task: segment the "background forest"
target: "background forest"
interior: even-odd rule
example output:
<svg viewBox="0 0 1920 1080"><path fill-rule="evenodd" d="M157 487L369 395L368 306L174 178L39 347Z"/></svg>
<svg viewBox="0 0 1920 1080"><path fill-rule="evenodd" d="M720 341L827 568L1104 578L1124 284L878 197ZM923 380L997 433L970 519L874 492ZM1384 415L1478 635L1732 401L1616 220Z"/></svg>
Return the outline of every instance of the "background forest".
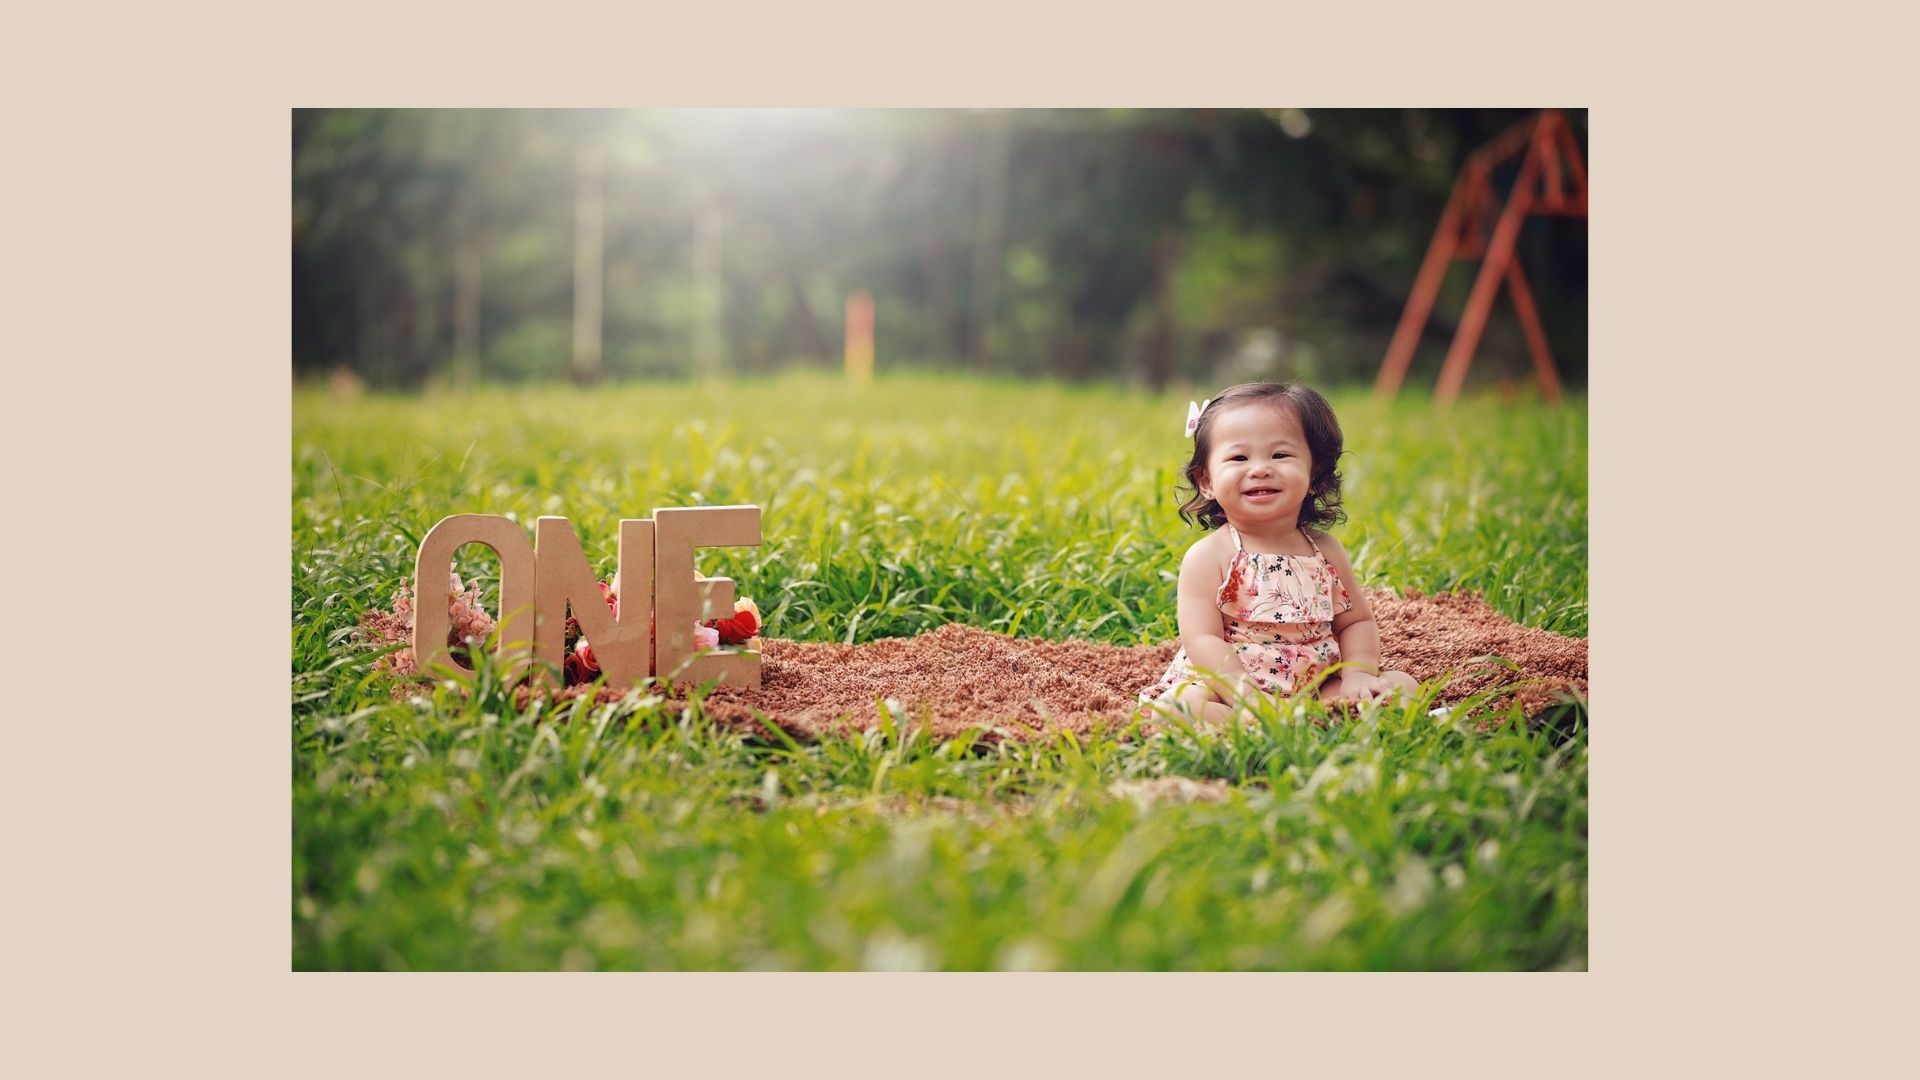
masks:
<svg viewBox="0 0 1920 1080"><path fill-rule="evenodd" d="M774 110L300 110L293 113L293 363L297 377L348 370L375 387L403 389L446 382L737 375L840 365L845 302L857 290L875 298L878 369L951 368L1010 376L1116 380L1150 387L1276 375L1336 384L1373 377L1463 159L1529 110ZM1586 383L1586 221L1539 217L1526 222L1519 248L1563 382ZM1497 305L1472 373L1478 386L1530 379L1525 343L1504 297ZM1407 385L1430 386L1473 279L1470 268L1453 267ZM1586 114L1566 113L1584 145Z"/></svg>

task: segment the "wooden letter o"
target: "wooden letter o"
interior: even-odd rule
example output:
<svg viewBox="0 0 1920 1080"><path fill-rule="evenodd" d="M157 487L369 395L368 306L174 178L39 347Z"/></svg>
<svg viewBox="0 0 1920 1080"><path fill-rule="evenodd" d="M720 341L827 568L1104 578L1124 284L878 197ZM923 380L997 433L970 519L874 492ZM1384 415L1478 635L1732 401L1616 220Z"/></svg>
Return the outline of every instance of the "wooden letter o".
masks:
<svg viewBox="0 0 1920 1080"><path fill-rule="evenodd" d="M532 661L536 572L535 550L524 530L510 519L495 515L461 514L442 518L424 536L417 556L414 586L414 653L418 670L428 673L433 665L451 663L447 640L451 627L446 599L454 552L465 543L481 543L494 551L501 561L500 615L496 656L511 680L524 676Z"/></svg>

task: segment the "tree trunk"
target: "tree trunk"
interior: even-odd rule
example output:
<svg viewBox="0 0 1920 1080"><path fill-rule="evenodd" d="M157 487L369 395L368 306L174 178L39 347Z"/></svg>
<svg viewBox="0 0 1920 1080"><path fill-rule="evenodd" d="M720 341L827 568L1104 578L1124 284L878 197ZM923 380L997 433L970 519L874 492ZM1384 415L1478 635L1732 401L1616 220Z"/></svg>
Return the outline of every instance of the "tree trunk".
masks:
<svg viewBox="0 0 1920 1080"><path fill-rule="evenodd" d="M1161 235L1155 249L1154 315L1153 328L1147 352L1145 377L1148 387L1155 392L1163 391L1170 382L1174 363L1175 312L1174 281L1180 253L1180 237L1169 229Z"/></svg>
<svg viewBox="0 0 1920 1080"><path fill-rule="evenodd" d="M381 340L386 323L386 309L374 276L379 268L369 258L359 260L359 272L355 274L353 286L356 368L374 386L383 388L390 384L390 355Z"/></svg>
<svg viewBox="0 0 1920 1080"><path fill-rule="evenodd" d="M920 231L919 244L923 281L932 330L931 348L939 362L951 362L956 356L952 331L950 276L947 263L947 245L937 228L924 226Z"/></svg>
<svg viewBox="0 0 1920 1080"><path fill-rule="evenodd" d="M723 212L717 203L709 202L702 207L696 220L692 256L692 270L696 299L693 351L694 372L697 377L708 378L719 375L724 365L724 342L722 322L724 283L722 258Z"/></svg>
<svg viewBox="0 0 1920 1080"><path fill-rule="evenodd" d="M441 318L444 301L436 264L430 263L426 268L409 275L406 338L408 384L417 384L431 377L444 358L446 345Z"/></svg>
<svg viewBox="0 0 1920 1080"><path fill-rule="evenodd" d="M975 232L968 332L968 358L976 368L990 368L994 362L991 345L998 304L998 289L1004 267L1002 250L1011 141L1011 120L1003 113L990 117L984 136L985 144L981 158L981 186Z"/></svg>
<svg viewBox="0 0 1920 1080"><path fill-rule="evenodd" d="M789 267L784 276L791 296L795 321L798 326L807 358L816 362L825 362L831 355L830 347L808 300L804 281L796 269Z"/></svg>
<svg viewBox="0 0 1920 1080"><path fill-rule="evenodd" d="M572 374L575 381L583 384L597 381L602 373L604 170L604 148L590 137L578 150L576 192Z"/></svg>
<svg viewBox="0 0 1920 1080"><path fill-rule="evenodd" d="M465 226L455 257L453 312L453 376L457 384L469 385L477 381L480 373L480 303L482 264L480 248L477 237L466 231L471 226Z"/></svg>
<svg viewBox="0 0 1920 1080"><path fill-rule="evenodd" d="M1094 374L1096 369L1110 364L1116 335L1108 325L1088 318L1069 315L1066 324L1060 328L1057 340L1061 343L1057 353L1056 370L1069 381L1082 381Z"/></svg>
<svg viewBox="0 0 1920 1080"><path fill-rule="evenodd" d="M805 276L795 255L795 248L789 237L783 234L775 234L780 274L789 292L792 305L792 321L796 325L808 359L822 364L832 359L833 350L813 311L807 293Z"/></svg>

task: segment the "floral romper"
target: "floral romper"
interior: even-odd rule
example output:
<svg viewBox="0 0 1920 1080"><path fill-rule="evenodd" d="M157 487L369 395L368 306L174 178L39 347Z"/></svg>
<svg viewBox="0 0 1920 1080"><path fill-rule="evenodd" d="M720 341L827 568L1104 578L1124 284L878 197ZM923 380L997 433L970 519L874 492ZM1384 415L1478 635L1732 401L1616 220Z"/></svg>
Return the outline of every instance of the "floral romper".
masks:
<svg viewBox="0 0 1920 1080"><path fill-rule="evenodd" d="M1224 636L1259 687L1269 694L1288 696L1341 658L1331 625L1335 615L1353 606L1341 580L1306 530L1301 530L1315 550L1311 555L1272 554L1246 551L1236 530L1228 525L1236 550L1216 598L1223 617ZM1183 647L1157 682L1139 692L1140 701L1150 701L1194 678L1195 671Z"/></svg>

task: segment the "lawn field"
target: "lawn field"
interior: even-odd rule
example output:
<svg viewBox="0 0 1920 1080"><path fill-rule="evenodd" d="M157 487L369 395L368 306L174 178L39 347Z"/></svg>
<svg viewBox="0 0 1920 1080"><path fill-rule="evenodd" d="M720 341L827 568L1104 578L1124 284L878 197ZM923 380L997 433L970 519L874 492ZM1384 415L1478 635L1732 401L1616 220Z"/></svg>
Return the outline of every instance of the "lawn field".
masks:
<svg viewBox="0 0 1920 1080"><path fill-rule="evenodd" d="M685 384L516 389L344 399L302 386L292 399L292 966L298 969L960 969L1585 968L1587 956L1587 738L1584 723L1531 729L1517 716L1476 727L1408 706L1322 727L1278 704L1241 729L1143 736L1134 730L1021 744L974 736L940 743L876 706L869 731L810 742L750 736L666 713L641 694L615 705L517 708L484 671L463 691L442 687L397 701L353 631L361 612L389 606L426 529L449 512L570 517L602 577L612 574L616 522L664 506L753 503L763 507L763 546L701 552L701 572L734 577L779 638L859 643L959 622L1015 635L1134 644L1172 640L1174 573L1195 533L1175 516L1186 396L933 375L895 376L859 388L819 374L701 387ZM1514 621L1578 637L1587 634L1587 425L1583 398L1561 407L1468 400L1443 415L1419 397L1382 404L1361 391L1330 394L1347 434L1346 523L1336 528L1368 586L1477 592ZM457 567L497 603L497 562L469 545Z"/></svg>

